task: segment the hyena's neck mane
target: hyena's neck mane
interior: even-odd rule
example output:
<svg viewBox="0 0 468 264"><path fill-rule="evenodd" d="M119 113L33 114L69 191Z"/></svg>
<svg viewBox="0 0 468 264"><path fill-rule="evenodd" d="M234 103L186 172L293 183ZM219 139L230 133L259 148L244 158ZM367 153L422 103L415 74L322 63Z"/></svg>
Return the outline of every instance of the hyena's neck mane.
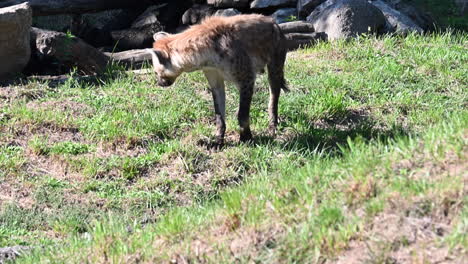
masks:
<svg viewBox="0 0 468 264"><path fill-rule="evenodd" d="M232 29L232 24L216 17L205 20L202 24L192 26L184 32L168 36L155 42L152 48L166 52L171 58L172 62L181 68L188 70L195 70L204 66L209 62L205 61L212 56L206 56L213 52L213 47L222 44L223 40L229 33Z"/></svg>

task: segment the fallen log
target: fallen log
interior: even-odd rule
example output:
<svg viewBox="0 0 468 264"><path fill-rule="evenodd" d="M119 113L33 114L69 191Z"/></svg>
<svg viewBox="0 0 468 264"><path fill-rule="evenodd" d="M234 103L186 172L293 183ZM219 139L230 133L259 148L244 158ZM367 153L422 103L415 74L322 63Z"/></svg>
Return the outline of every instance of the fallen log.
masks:
<svg viewBox="0 0 468 264"><path fill-rule="evenodd" d="M106 78L113 78L117 73L112 73L110 74L106 74L76 75L65 74L59 75L34 75L27 77L27 80L37 82L48 84L46 85L53 88L61 85L67 82L71 79L83 85L92 85L90 84L98 85L102 84ZM130 73L136 76L149 75L155 73L150 69L142 69L138 70L129 70L124 72ZM0 250L0 259L1 257L1 248ZM1 114L0 117L1 120Z"/></svg>
<svg viewBox="0 0 468 264"><path fill-rule="evenodd" d="M78 14L98 12L107 10L116 9L146 7L152 5L168 2L170 0L141 0L137 1L133 0L28 0L7 0L0 2L0 8L28 2L33 11L33 16L44 16L62 14Z"/></svg>
<svg viewBox="0 0 468 264"><path fill-rule="evenodd" d="M292 21L294 22L290 22L282 23L278 25L281 29L281 30L284 34L291 33L311 33L315 31L312 23L311 23L304 21Z"/></svg>
<svg viewBox="0 0 468 264"><path fill-rule="evenodd" d="M46 30L32 27L31 32L31 43L35 56L39 58L39 63L40 67L45 68L53 61L66 69L76 67L80 73L88 74L98 74L103 73L107 66L116 63L122 66L126 69L132 69L142 67L146 61L151 63L151 55L144 49L137 49L114 53L108 52L102 52L78 38L64 33Z"/></svg>
<svg viewBox="0 0 468 264"><path fill-rule="evenodd" d="M100 51L76 37L68 35L64 33L35 28L31 28L31 41L35 47L38 57L42 59L49 60L51 59L68 68L76 67L80 71L87 74L94 73L99 73L105 70L109 60L109 58Z"/></svg>
<svg viewBox="0 0 468 264"><path fill-rule="evenodd" d="M327 39L327 34L324 32L314 32L312 33L291 33L285 34L288 51L294 50L305 46L314 44L318 42L319 41L326 41Z"/></svg>
<svg viewBox="0 0 468 264"><path fill-rule="evenodd" d="M136 50L132 50L114 53L104 53L109 59L109 63L116 63L120 65L121 65L127 69L141 68L145 63L151 63L151 55L145 50L147 49L134 49Z"/></svg>

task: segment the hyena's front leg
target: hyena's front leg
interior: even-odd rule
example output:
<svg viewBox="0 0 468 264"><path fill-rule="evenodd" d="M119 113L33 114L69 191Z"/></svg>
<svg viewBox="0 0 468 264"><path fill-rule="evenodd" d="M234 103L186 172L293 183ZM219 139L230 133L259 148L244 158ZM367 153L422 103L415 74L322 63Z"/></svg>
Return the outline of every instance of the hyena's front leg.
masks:
<svg viewBox="0 0 468 264"><path fill-rule="evenodd" d="M224 138L226 129L225 118L225 92L224 79L218 71L214 70L204 70L204 73L209 83L212 94L214 105L216 121L216 147L222 147L224 144Z"/></svg>

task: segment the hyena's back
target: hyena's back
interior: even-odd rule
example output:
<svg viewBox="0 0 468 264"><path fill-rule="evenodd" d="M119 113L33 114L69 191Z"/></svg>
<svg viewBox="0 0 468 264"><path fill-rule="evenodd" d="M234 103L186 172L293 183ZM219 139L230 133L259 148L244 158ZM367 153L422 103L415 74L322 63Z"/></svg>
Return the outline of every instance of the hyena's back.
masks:
<svg viewBox="0 0 468 264"><path fill-rule="evenodd" d="M217 17L212 17L204 21L201 25L212 31L215 37L212 42L220 41L218 43L223 51L229 49L235 52L243 50L252 58L262 60L263 63L268 63L271 59L274 53L285 49L284 42L284 37L279 28L270 17L258 15L243 15L225 18ZM221 36L221 39L216 39L216 36ZM217 46L215 42L211 45Z"/></svg>

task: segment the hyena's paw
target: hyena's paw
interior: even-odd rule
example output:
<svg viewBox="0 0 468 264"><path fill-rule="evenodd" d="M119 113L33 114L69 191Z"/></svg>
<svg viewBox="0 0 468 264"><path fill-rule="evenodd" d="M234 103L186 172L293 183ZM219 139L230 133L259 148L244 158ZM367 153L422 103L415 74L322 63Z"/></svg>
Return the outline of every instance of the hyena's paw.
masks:
<svg viewBox="0 0 468 264"><path fill-rule="evenodd" d="M215 140L210 142L207 146L208 149L217 151L221 150L224 146L224 139L222 138L216 138Z"/></svg>
<svg viewBox="0 0 468 264"><path fill-rule="evenodd" d="M250 130L251 129L247 129L245 130L240 132L240 141L242 142L246 142L252 140L252 134Z"/></svg>
<svg viewBox="0 0 468 264"><path fill-rule="evenodd" d="M276 137L276 133L277 127L274 125L270 125L268 128L268 136L273 137L273 138Z"/></svg>
<svg viewBox="0 0 468 264"><path fill-rule="evenodd" d="M217 138L215 139L203 139L198 141L197 144L197 145L201 146L206 147L207 150L214 151L218 151L223 149L225 145L224 143L224 139L221 139Z"/></svg>

